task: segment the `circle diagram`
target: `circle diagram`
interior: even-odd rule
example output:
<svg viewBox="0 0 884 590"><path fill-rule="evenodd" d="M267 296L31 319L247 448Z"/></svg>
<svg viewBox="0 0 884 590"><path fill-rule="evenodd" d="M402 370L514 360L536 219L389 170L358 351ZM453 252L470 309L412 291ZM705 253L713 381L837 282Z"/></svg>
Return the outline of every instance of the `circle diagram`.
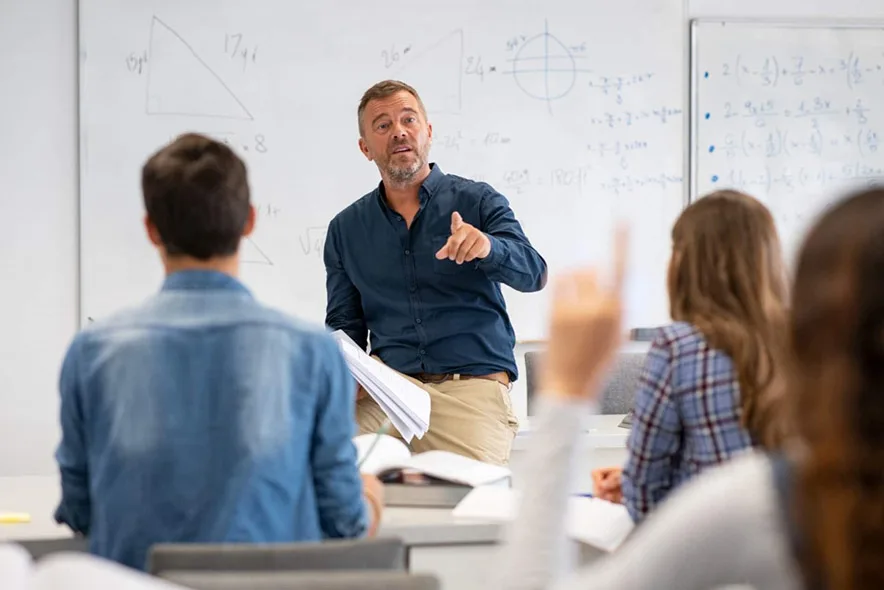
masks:
<svg viewBox="0 0 884 590"><path fill-rule="evenodd" d="M522 43L512 61L512 74L517 85L525 94L533 98L549 102L567 96L576 84L578 71L576 60L569 48L545 28L544 32L534 36Z"/></svg>

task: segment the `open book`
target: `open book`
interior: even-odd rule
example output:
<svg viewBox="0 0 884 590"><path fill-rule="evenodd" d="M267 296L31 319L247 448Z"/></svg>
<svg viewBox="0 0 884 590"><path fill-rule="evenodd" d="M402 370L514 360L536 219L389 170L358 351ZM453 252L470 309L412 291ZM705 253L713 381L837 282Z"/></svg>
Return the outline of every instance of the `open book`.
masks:
<svg viewBox="0 0 884 590"><path fill-rule="evenodd" d="M186 590L184 587L167 582L86 553L72 553L60 552L42 558L39 563L35 563L28 552L18 544L0 542L0 588L6 590Z"/></svg>
<svg viewBox="0 0 884 590"><path fill-rule="evenodd" d="M487 485L508 485L512 474L509 468L482 462L447 451L430 451L413 455L402 441L387 435L366 434L355 437L353 441L357 449L358 460L362 463L360 468L362 472L376 475L383 480L387 476L409 473L416 473L448 483L471 487Z"/></svg>
<svg viewBox="0 0 884 590"><path fill-rule="evenodd" d="M410 442L415 437L422 438L428 429L430 420L430 402L429 393L404 377L367 354L361 349L340 329L331 334L338 343L353 377L378 404L393 425L406 441Z"/></svg>

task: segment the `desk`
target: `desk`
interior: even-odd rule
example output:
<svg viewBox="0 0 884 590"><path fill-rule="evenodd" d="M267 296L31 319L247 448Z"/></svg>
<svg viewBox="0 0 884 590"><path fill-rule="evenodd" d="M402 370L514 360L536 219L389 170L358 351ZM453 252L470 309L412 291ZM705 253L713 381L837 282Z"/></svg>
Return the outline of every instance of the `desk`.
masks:
<svg viewBox="0 0 884 590"><path fill-rule="evenodd" d="M69 538L73 536L68 527L56 524L52 517L61 495L59 476L29 476L27 477L0 477L0 512L26 512L32 517L30 523L14 524L0 524L0 541L20 539L46 539Z"/></svg>
<svg viewBox="0 0 884 590"><path fill-rule="evenodd" d="M592 493L591 471L596 468L623 465L627 457L626 444L630 429L618 427L625 416L621 414L613 415L591 414L584 418L584 433L580 436L577 466L576 483L578 493ZM524 472L524 457L530 443L531 427L530 418L524 420L514 441L510 464L513 474L514 486L519 488Z"/></svg>
<svg viewBox="0 0 884 590"><path fill-rule="evenodd" d="M409 570L416 573L427 573L435 575L440 581L442 590L477 590L487 588L486 580L493 566L498 544L504 532L504 525L499 523L455 518L448 509L390 507L386 509L379 532L382 536L395 536L403 539L408 549ZM584 564L603 555L602 551L574 540L571 544L572 562Z"/></svg>
<svg viewBox="0 0 884 590"><path fill-rule="evenodd" d="M503 532L503 524L454 518L449 509L389 507L385 510L379 534L401 537L409 548L409 567L411 571L432 573L440 579L443 590L469 590L483 588L496 547ZM40 477L0 477L0 511L26 512L31 515L31 523L0 525L0 540L37 540L72 539L72 534L68 528L55 523L52 516L60 498L60 484L57 475ZM584 433L581 437L577 484L580 491L591 491L591 472L594 467L622 464L625 459L628 430L617 427L623 415L588 415ZM520 486L520 471L530 440L530 422L526 422L515 441L511 461L516 488ZM573 542L574 559L585 562L601 555L597 549Z"/></svg>

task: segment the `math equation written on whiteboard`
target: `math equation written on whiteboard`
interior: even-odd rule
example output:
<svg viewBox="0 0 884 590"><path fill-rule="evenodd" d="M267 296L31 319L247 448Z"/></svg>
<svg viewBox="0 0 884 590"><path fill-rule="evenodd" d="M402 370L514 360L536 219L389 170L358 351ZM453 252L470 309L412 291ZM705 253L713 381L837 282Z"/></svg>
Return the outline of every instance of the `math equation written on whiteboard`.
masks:
<svg viewBox="0 0 884 590"><path fill-rule="evenodd" d="M698 115L700 146L703 160L701 186L741 189L759 196L774 204L775 214L781 222L806 222L813 208L802 206L820 195L831 196L848 186L876 184L884 179L884 150L879 149L884 123L884 108L880 99L884 91L884 52L855 49L829 55L819 50L802 55L797 52L762 52L758 55L736 52L715 64L707 63L698 78L700 96L715 97L701 101Z"/></svg>

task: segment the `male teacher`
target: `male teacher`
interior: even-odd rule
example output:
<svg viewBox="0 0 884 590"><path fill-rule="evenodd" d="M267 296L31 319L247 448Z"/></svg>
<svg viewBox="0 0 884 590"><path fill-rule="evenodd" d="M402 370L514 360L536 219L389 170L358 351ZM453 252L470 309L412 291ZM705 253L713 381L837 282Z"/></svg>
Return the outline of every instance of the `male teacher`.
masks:
<svg viewBox="0 0 884 590"><path fill-rule="evenodd" d="M378 187L339 213L329 225L324 254L327 276L327 326L342 330L364 349L371 333L371 353L390 367L418 382L431 396L430 428L423 438L412 440L412 451L444 450L496 464L506 464L518 426L508 392L517 375L514 353L515 337L500 286L501 282L521 292L538 292L546 283L546 263L526 238L506 198L488 185L445 173L428 159L433 134L422 102L414 88L397 81L382 81L366 91L358 105L359 148L368 160L376 163L382 179ZM386 417L375 401L361 391L355 414L361 433L375 432Z"/></svg>

